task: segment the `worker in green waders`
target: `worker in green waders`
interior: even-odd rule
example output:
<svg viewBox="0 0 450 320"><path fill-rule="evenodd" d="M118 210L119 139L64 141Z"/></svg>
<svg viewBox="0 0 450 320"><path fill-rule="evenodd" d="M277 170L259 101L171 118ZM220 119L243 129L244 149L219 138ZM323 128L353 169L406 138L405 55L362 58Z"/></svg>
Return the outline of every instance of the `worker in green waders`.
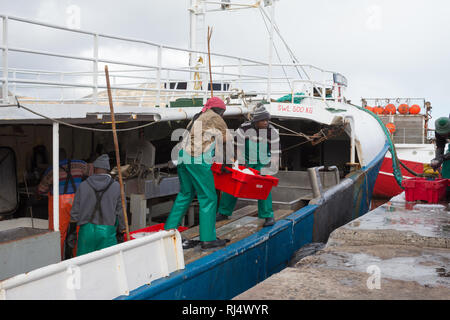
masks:
<svg viewBox="0 0 450 320"><path fill-rule="evenodd" d="M72 247L76 245L76 255L78 256L109 247L114 245L123 240L123 233L126 231L121 200L120 185L109 175L110 167L108 155L103 154L93 162L94 174L81 183L75 194L74 200L70 215L71 215L68 236ZM78 241L73 237L77 226L79 226Z"/></svg>
<svg viewBox="0 0 450 320"><path fill-rule="evenodd" d="M435 129L436 147L435 158L431 162L431 167L435 170L439 169L442 164L441 173L443 178L450 179L450 145L447 149L447 151L445 154L445 147L449 141L450 137L450 115L449 118L445 117L438 118L435 122ZM449 197L449 187L447 187L447 200Z"/></svg>
<svg viewBox="0 0 450 320"><path fill-rule="evenodd" d="M217 145L233 140L227 131L227 126L222 117L226 108L225 104L219 97L211 97L207 102L201 112L196 114L188 126L178 154L177 165L177 171L180 183L180 189L170 213L164 226L165 230L175 229L179 226L193 199L197 195L199 206L199 226L201 249L207 249L225 246L228 241L227 239L218 239L216 235L215 222L216 224L217 194L215 188L214 178L211 168ZM183 240L183 248L193 247L199 243L195 241Z"/></svg>
<svg viewBox="0 0 450 320"><path fill-rule="evenodd" d="M279 148L279 135L277 131L273 126L269 124L270 114L262 104L258 104L251 115L251 121L243 123L236 132L236 143L238 159L241 164L245 160L245 166L258 170L263 175L266 173L274 174L278 171ZM217 218L218 221L227 219L231 216L237 202L237 198L222 191ZM258 217L265 220L263 226L267 227L275 224L273 208L272 207L272 194L271 192L266 200L258 200Z"/></svg>

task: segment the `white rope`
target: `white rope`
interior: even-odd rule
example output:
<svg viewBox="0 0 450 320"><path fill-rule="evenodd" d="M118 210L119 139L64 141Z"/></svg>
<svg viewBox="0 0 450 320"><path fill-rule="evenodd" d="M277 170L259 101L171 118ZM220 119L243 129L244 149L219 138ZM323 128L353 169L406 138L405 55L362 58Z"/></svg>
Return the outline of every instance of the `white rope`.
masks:
<svg viewBox="0 0 450 320"><path fill-rule="evenodd" d="M86 127L76 125L72 124L56 119L47 116L37 112L22 105L21 106L19 102L16 98L17 101L17 105L13 105L19 107L17 108L22 108L36 115L51 121L54 122L71 127L79 129L93 131L107 132L111 132L114 130L110 129L105 129ZM130 131L140 129L154 124L157 123L156 120L155 122L151 122L144 125L133 127L132 128L116 129L117 132Z"/></svg>
<svg viewBox="0 0 450 320"><path fill-rule="evenodd" d="M294 54L287 43L282 36L280 31L278 28L278 27L275 22L272 22L269 16L261 6L260 8L261 12L263 13L270 23L273 23L275 31L276 31L281 40L284 44L289 54L293 60L294 63L299 63L299 61ZM308 74L304 69L303 66L300 66L301 69L308 79L309 81L310 79L310 78ZM297 71L298 73L298 67L296 66ZM299 72L300 79L301 78L302 78L300 74Z"/></svg>

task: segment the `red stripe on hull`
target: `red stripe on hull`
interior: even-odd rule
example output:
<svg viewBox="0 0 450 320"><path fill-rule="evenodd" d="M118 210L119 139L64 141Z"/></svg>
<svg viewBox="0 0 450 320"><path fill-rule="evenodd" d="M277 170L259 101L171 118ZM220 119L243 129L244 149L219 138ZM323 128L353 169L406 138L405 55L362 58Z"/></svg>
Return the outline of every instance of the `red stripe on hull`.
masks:
<svg viewBox="0 0 450 320"><path fill-rule="evenodd" d="M398 184L393 175L392 162L392 158L384 158L381 168L374 187L373 196L380 198L391 198L399 194L403 191ZM423 163L415 162L411 161L401 160L408 168L419 174L423 172ZM401 166L400 166L403 177L415 177Z"/></svg>

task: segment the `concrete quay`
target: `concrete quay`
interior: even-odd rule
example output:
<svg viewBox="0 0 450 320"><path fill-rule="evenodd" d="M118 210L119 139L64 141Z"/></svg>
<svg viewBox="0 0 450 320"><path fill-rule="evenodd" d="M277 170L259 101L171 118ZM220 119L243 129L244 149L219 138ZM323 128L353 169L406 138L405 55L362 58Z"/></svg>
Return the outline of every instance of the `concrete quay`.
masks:
<svg viewBox="0 0 450 320"><path fill-rule="evenodd" d="M330 299L344 300L348 299L359 300L418 300L439 299L450 300L450 215L448 203L432 204L405 202L403 193L381 206L337 229L331 234L325 247L312 255L305 257L250 289L235 297L234 300L321 300Z"/></svg>

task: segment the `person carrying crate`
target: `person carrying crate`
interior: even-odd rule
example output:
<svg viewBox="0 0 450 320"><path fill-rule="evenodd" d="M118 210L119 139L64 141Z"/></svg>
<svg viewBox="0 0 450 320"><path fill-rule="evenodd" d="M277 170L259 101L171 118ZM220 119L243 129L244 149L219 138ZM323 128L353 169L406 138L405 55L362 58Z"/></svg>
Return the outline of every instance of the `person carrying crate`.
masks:
<svg viewBox="0 0 450 320"><path fill-rule="evenodd" d="M201 112L195 115L191 122L187 125L187 130L182 142L177 161L177 171L180 183L180 191L176 198L173 206L164 226L165 230L175 229L179 226L193 199L196 193L199 204L199 227L201 248L206 249L225 246L228 240L217 238L215 226L216 221L217 199L213 174L211 170L213 159L216 155L216 147L227 143L227 141L232 141L232 136L228 133L228 129L226 124L222 117L226 109L225 103L219 97L211 97L206 103ZM187 241L183 241L183 248L188 248L194 246ZM221 149L225 151L226 147Z"/></svg>
<svg viewBox="0 0 450 320"><path fill-rule="evenodd" d="M280 149L279 151L279 136L278 132L273 126L269 124L270 114L260 102L255 108L251 115L251 121L245 122L241 125L237 131L236 138L236 144L238 159L240 163L245 162L245 166L252 168L261 172L262 175L269 173L267 166L270 163L271 174L277 173ZM263 227L272 226L275 224L273 208L272 207L272 193L270 192L266 200L258 200L258 217L265 220ZM227 219L231 216L237 202L237 198L223 191L220 201L217 217L217 221Z"/></svg>
<svg viewBox="0 0 450 320"><path fill-rule="evenodd" d="M430 166L435 170L439 169L442 164L442 168L441 172L442 178L450 179L450 147L447 148L447 152L444 154L446 144L447 144L450 138L450 118L444 117L440 117L435 122L435 131L436 145L435 158L431 162ZM449 194L449 189L447 186L447 199Z"/></svg>

